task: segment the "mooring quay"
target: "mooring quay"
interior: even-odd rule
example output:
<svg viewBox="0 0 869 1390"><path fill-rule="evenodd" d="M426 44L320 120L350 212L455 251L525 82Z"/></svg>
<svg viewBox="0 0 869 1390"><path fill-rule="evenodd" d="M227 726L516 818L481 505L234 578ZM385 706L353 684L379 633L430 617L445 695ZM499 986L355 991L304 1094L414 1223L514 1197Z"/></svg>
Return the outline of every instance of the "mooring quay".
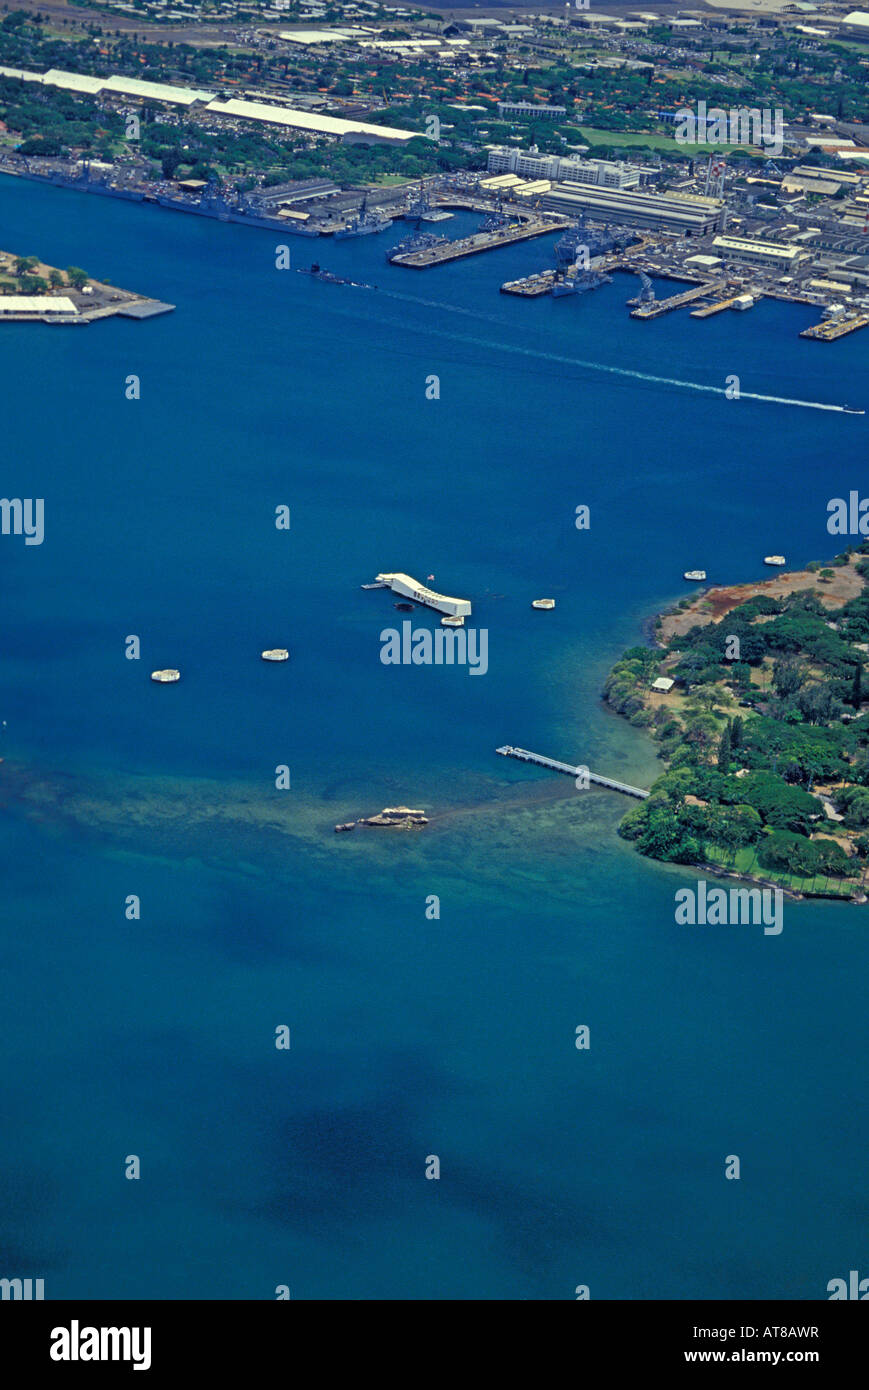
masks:
<svg viewBox="0 0 869 1390"><path fill-rule="evenodd" d="M565 229L569 224L566 218L550 214L525 218L520 224L506 226L487 232L480 232L455 241L444 240L434 246L400 253L390 257L391 264L412 268L426 268Z"/></svg>
<svg viewBox="0 0 869 1390"><path fill-rule="evenodd" d="M573 766L521 748L505 745L495 749L498 754L545 767L576 778L583 774L591 782L633 797L644 799L650 795L649 791L592 772L581 766Z"/></svg>

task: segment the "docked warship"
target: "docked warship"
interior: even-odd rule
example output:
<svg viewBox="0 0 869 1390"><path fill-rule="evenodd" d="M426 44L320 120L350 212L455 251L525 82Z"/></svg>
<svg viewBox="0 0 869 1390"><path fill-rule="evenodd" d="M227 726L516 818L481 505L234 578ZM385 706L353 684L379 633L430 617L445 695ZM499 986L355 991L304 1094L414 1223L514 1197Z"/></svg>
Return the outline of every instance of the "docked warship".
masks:
<svg viewBox="0 0 869 1390"><path fill-rule="evenodd" d="M582 268L580 262L581 256L591 257L602 254L604 245L609 250L612 240L602 228L603 235L599 236L582 224L567 232L555 244L556 270L550 293L553 298L584 293L612 282L612 277L605 272L591 268Z"/></svg>
<svg viewBox="0 0 869 1390"><path fill-rule="evenodd" d="M379 233L386 230L393 225L392 219L376 213L368 213L367 208L367 199L363 199L358 215L346 226L335 231L334 236L335 240L354 238Z"/></svg>
<svg viewBox="0 0 869 1390"><path fill-rule="evenodd" d="M35 167L25 158L23 168L28 178L56 186L96 195L158 206L226 222L277 230L289 235L315 237L320 236L320 230L288 219L270 215L248 195L225 189L216 181L211 182L198 198L181 192L175 193L155 192L111 182L111 174L104 172L95 175L87 162L82 166L72 164L65 168L47 170Z"/></svg>
<svg viewBox="0 0 869 1390"><path fill-rule="evenodd" d="M434 233L424 232L418 232L404 238L386 253L386 259L391 262L399 256L416 250L428 249L445 242L447 238Z"/></svg>

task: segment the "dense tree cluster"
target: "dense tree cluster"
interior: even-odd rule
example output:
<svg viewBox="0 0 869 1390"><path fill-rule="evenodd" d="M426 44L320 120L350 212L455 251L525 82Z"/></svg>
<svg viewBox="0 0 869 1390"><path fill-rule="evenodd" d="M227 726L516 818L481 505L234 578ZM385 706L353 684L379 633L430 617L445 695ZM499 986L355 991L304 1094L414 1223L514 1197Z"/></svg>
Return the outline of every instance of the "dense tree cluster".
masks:
<svg viewBox="0 0 869 1390"><path fill-rule="evenodd" d="M799 877L854 877L859 859L869 857L869 835L852 840L854 854L821 833L832 825L815 787L821 783L846 832L869 829L869 715L862 711L865 652L857 643L869 643L869 584L840 608L824 607L816 591L804 589L780 600L758 595L730 611L723 621L696 626L662 648L632 647L613 668L604 687L607 701L634 724L651 726L667 766L648 798L625 815L619 832L646 855L676 863L734 858L751 849L762 872ZM677 681L678 705L657 705L648 698L652 682L663 672ZM855 567L864 579L869 577L869 560L856 560ZM850 561L847 553L832 563L831 570Z"/></svg>

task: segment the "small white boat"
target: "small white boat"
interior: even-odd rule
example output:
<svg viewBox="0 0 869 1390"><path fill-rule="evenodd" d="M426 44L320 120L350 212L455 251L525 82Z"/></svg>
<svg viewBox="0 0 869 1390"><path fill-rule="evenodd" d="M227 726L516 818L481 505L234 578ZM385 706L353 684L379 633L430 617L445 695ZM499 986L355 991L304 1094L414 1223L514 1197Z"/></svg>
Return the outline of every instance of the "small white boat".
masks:
<svg viewBox="0 0 869 1390"><path fill-rule="evenodd" d="M158 683L173 683L180 680L180 671L173 668L165 668L167 669L156 670L151 673L151 680Z"/></svg>
<svg viewBox="0 0 869 1390"><path fill-rule="evenodd" d="M449 627L464 627L464 615L448 615L441 618L441 625Z"/></svg>
<svg viewBox="0 0 869 1390"><path fill-rule="evenodd" d="M707 577L706 571L700 570L692 570L690 571L684 572L683 577L685 580L694 581L705 581Z"/></svg>
<svg viewBox="0 0 869 1390"><path fill-rule="evenodd" d="M261 657L264 661L273 662L283 662L289 659L289 653L288 649L279 648L275 649L268 649L261 652Z"/></svg>
<svg viewBox="0 0 869 1390"><path fill-rule="evenodd" d="M533 609L540 610L550 610L555 608L555 600L550 598L534 599L531 605Z"/></svg>
<svg viewBox="0 0 869 1390"><path fill-rule="evenodd" d="M764 564L775 567L786 566L786 560L784 556L778 555L770 555L765 557L764 558Z"/></svg>

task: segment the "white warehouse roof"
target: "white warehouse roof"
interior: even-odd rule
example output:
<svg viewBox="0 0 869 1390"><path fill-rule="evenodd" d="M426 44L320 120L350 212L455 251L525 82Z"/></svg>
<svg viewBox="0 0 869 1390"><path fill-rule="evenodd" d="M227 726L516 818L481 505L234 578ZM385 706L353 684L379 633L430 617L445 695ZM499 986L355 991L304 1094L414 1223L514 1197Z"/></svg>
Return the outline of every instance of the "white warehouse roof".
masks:
<svg viewBox="0 0 869 1390"><path fill-rule="evenodd" d="M0 313L58 313L77 314L78 310L71 300L64 296L45 297L39 296L9 295L0 297Z"/></svg>
<svg viewBox="0 0 869 1390"><path fill-rule="evenodd" d="M307 130L312 132L337 136L348 134L370 135L384 140L406 141L418 136L417 132L341 119L309 112L237 99L222 100L216 99L208 103L207 110L215 113Z"/></svg>
<svg viewBox="0 0 869 1390"><path fill-rule="evenodd" d="M120 76L114 76L102 82L102 90L118 92L123 94L183 105L191 105L197 102L207 103L213 100L216 93L183 87L178 87Z"/></svg>
<svg viewBox="0 0 869 1390"><path fill-rule="evenodd" d="M0 66L0 76L26 81L43 82L42 75L15 68Z"/></svg>
<svg viewBox="0 0 869 1390"><path fill-rule="evenodd" d="M43 80L45 83L66 89L94 94L98 93L105 85L106 79L52 69L45 73Z"/></svg>
<svg viewBox="0 0 869 1390"><path fill-rule="evenodd" d="M192 88L173 86L120 76L104 79L52 69L44 75L15 68L0 67L0 76L45 83L70 90L91 93L107 92L185 106L201 103L212 113L339 137L354 135L395 143L409 141L421 133L362 122L321 115L315 113L236 98L221 100L212 92Z"/></svg>

